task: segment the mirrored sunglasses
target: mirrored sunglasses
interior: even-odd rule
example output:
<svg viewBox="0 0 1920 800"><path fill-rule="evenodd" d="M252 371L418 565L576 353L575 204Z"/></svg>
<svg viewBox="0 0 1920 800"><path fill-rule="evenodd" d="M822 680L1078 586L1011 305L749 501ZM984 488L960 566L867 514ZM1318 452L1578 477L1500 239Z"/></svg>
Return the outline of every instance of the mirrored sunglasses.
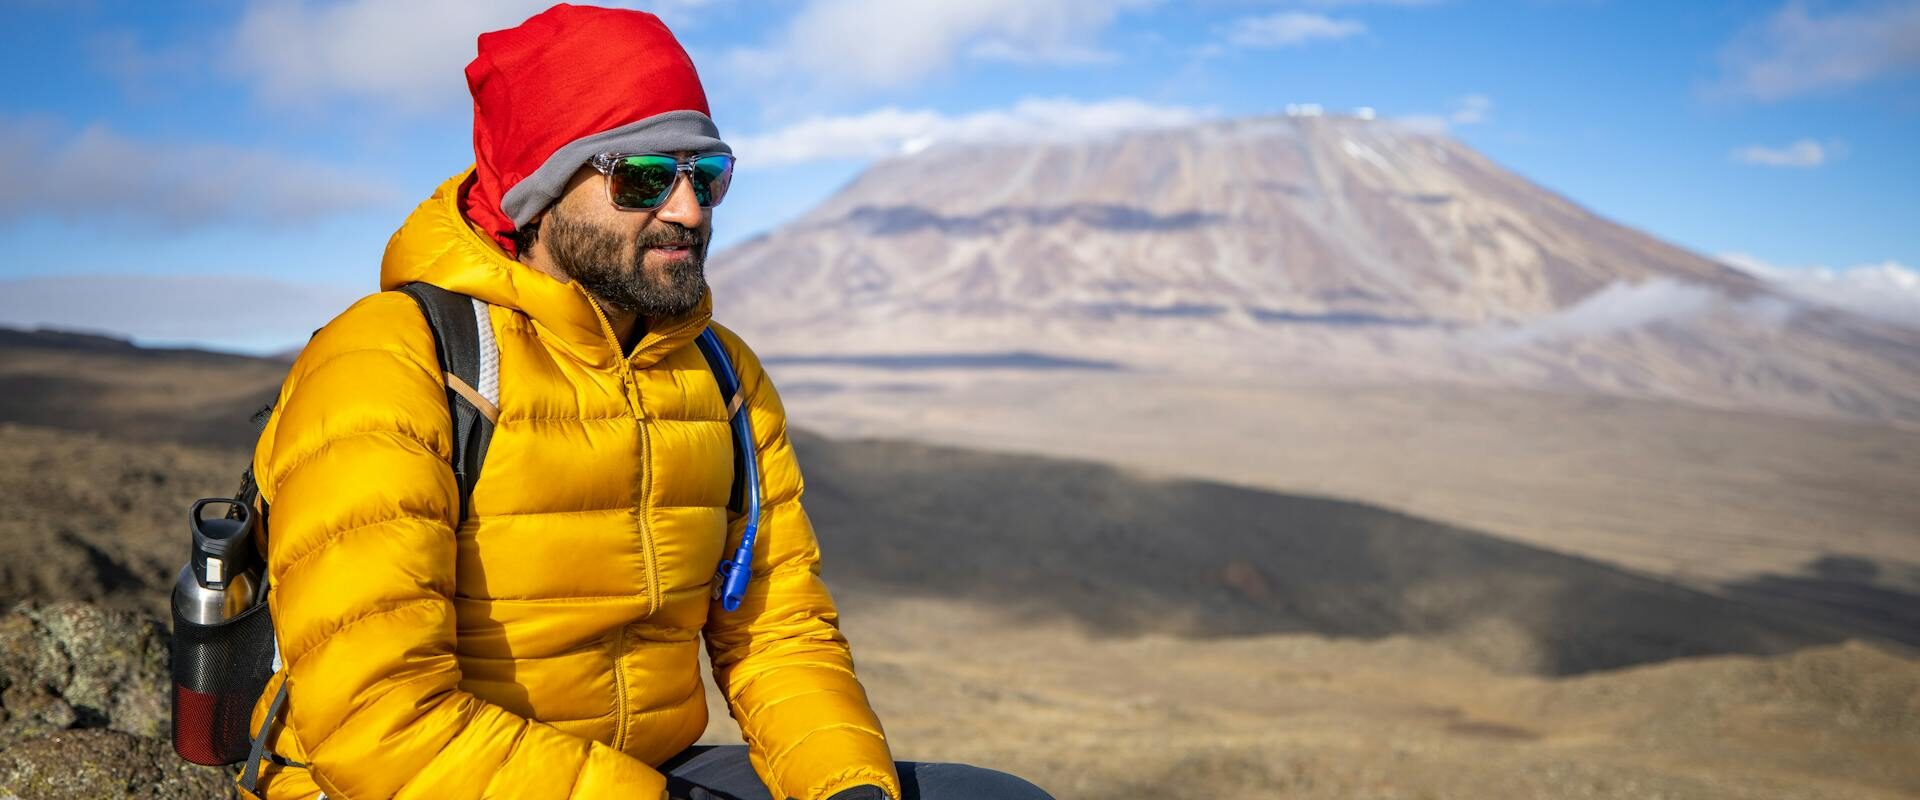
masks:
<svg viewBox="0 0 1920 800"><path fill-rule="evenodd" d="M722 153L698 154L684 161L664 153L608 154L596 155L588 164L607 177L608 200L617 207L629 210L645 210L657 208L668 199L682 174L686 175L693 188L697 202L703 209L719 205L728 190L735 161L733 155Z"/></svg>

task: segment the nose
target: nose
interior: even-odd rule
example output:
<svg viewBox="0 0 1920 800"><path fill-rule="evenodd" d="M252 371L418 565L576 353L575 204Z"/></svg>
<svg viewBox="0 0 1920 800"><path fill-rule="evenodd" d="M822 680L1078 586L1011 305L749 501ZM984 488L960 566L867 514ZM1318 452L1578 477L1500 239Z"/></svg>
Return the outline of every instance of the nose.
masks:
<svg viewBox="0 0 1920 800"><path fill-rule="evenodd" d="M703 225L710 210L700 207L690 177L684 174L678 175L675 184L666 200L656 211L656 219L675 223L690 229L696 229Z"/></svg>

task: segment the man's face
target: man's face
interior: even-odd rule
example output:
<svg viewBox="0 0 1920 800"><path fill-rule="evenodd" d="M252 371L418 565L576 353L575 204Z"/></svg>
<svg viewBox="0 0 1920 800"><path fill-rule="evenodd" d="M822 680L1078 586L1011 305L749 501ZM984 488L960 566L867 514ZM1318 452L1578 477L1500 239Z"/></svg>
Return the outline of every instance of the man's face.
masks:
<svg viewBox="0 0 1920 800"><path fill-rule="evenodd" d="M550 207L540 225L537 246L545 246L555 267L603 302L622 311L643 317L660 318L678 316L697 306L706 288L704 264L711 233L711 210L700 207L689 181L683 175L661 207L644 210L622 210L609 202L604 175L584 166L573 176L561 198ZM684 159L693 154L683 151L674 155Z"/></svg>

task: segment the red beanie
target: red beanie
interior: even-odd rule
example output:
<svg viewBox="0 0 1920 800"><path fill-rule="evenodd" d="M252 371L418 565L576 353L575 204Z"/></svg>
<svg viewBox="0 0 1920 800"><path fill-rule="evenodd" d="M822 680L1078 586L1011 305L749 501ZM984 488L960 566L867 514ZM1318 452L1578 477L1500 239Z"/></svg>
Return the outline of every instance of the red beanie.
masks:
<svg viewBox="0 0 1920 800"><path fill-rule="evenodd" d="M718 137L699 78L688 55L657 16L643 12L559 4L513 28L480 35L477 56L465 70L474 101L474 139L476 170L461 202L464 214L513 254L511 234L554 201L580 166L602 152L732 152Z"/></svg>

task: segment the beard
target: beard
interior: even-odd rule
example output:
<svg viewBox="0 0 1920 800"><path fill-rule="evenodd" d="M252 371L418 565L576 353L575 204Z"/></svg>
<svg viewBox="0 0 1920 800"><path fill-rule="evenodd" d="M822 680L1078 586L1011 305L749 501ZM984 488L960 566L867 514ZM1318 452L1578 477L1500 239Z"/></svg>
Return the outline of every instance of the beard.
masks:
<svg viewBox="0 0 1920 800"><path fill-rule="evenodd" d="M549 212L539 231L557 268L605 304L644 318L667 318L682 315L697 306L708 288L703 271L708 243L699 231L671 222L647 226L628 241L613 232L569 217L557 207ZM655 277L643 264L647 248L662 245L689 245L686 257L667 260L663 273Z"/></svg>

